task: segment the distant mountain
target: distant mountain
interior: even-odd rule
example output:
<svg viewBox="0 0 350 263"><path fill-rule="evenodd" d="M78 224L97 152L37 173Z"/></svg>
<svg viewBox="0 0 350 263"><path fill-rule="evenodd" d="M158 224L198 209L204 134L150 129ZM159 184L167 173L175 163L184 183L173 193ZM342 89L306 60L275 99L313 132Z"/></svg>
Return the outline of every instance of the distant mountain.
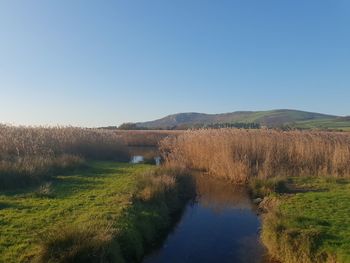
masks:
<svg viewBox="0 0 350 263"><path fill-rule="evenodd" d="M287 125L291 127L309 129L307 128L336 129L350 129L350 117L345 117L318 113L295 110L283 109L277 109L279 110L263 111L238 111L230 113L216 114L212 114L196 113L192 112L188 113L180 113L167 116L163 118L151 121L135 123L137 127L144 127L150 129L170 129L174 128L204 126L213 124L236 123L256 123L271 128L285 126Z"/></svg>

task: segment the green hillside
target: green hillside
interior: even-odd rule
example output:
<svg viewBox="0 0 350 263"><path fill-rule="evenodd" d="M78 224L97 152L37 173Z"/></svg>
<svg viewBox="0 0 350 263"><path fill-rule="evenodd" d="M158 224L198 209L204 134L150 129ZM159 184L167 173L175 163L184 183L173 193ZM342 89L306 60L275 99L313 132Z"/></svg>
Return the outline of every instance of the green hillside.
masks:
<svg viewBox="0 0 350 263"><path fill-rule="evenodd" d="M255 123L265 127L273 128L280 127L288 127L304 129L323 129L350 130L350 118L318 113L295 110L283 109L278 110L262 111L239 111L230 113L216 114L192 113L181 113L170 115L160 119L152 121L136 123L136 127L142 127L150 129L164 129L185 128L198 127L207 125L218 124L251 123Z"/></svg>

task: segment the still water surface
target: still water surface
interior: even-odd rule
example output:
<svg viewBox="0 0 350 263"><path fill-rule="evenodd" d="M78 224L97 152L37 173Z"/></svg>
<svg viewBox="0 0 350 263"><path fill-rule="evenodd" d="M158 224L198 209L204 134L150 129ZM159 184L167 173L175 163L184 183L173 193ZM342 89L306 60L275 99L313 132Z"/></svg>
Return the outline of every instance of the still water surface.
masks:
<svg viewBox="0 0 350 263"><path fill-rule="evenodd" d="M136 164L141 163L147 162L145 163L151 163L157 165L157 166L161 164L161 159L159 151L156 147L149 146L151 147L147 147L133 146L135 147L130 146L128 147L130 158L131 156L130 163Z"/></svg>
<svg viewBox="0 0 350 263"><path fill-rule="evenodd" d="M265 251L259 240L259 234L260 220L256 213L248 195L244 188L234 187L227 182L210 179L208 176L202 175L195 176L197 197L196 200L188 204L180 220L173 230L168 236L160 248L145 257L143 263L185 263L189 262L194 263L217 262L254 263L269 262L264 259Z"/></svg>

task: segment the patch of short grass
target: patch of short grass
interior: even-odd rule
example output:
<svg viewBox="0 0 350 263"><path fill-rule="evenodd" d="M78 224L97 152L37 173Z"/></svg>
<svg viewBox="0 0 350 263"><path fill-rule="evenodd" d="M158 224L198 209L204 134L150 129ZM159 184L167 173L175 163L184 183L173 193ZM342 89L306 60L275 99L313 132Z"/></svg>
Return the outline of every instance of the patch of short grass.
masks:
<svg viewBox="0 0 350 263"><path fill-rule="evenodd" d="M283 262L350 262L350 179L327 178L311 177L291 178L288 184L295 194L281 195L279 204L275 211L271 211L264 217L262 236L264 242L267 246L271 254Z"/></svg>
<svg viewBox="0 0 350 263"><path fill-rule="evenodd" d="M273 177L271 178L265 179L255 178L251 178L248 183L248 186L251 196L255 198L257 197L260 198L277 193L282 193L288 191L287 186L286 188L287 179L284 177Z"/></svg>
<svg viewBox="0 0 350 263"><path fill-rule="evenodd" d="M80 233L79 229L92 225L102 230L117 222L122 215L125 220L125 209L131 205L133 196L137 188L137 175L153 167L146 165L134 165L111 162L93 162L89 168L70 175L59 176L50 183L44 183L42 187L16 191L0 191L0 262L15 262L31 260L40 252L40 240L48 239L47 233L54 233L60 228L63 232L73 228L80 234L74 236L85 238L89 233ZM91 248L87 244L87 249Z"/></svg>

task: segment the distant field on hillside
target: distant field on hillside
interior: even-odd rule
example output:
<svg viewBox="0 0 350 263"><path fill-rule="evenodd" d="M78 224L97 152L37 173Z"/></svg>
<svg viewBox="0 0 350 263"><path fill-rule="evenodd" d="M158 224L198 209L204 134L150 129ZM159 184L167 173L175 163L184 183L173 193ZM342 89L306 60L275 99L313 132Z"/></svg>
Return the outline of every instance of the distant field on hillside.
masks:
<svg viewBox="0 0 350 263"><path fill-rule="evenodd" d="M319 119L319 120L299 121L292 125L292 127L300 128L305 129L332 129L337 130L350 131L350 122L349 120L335 119Z"/></svg>

